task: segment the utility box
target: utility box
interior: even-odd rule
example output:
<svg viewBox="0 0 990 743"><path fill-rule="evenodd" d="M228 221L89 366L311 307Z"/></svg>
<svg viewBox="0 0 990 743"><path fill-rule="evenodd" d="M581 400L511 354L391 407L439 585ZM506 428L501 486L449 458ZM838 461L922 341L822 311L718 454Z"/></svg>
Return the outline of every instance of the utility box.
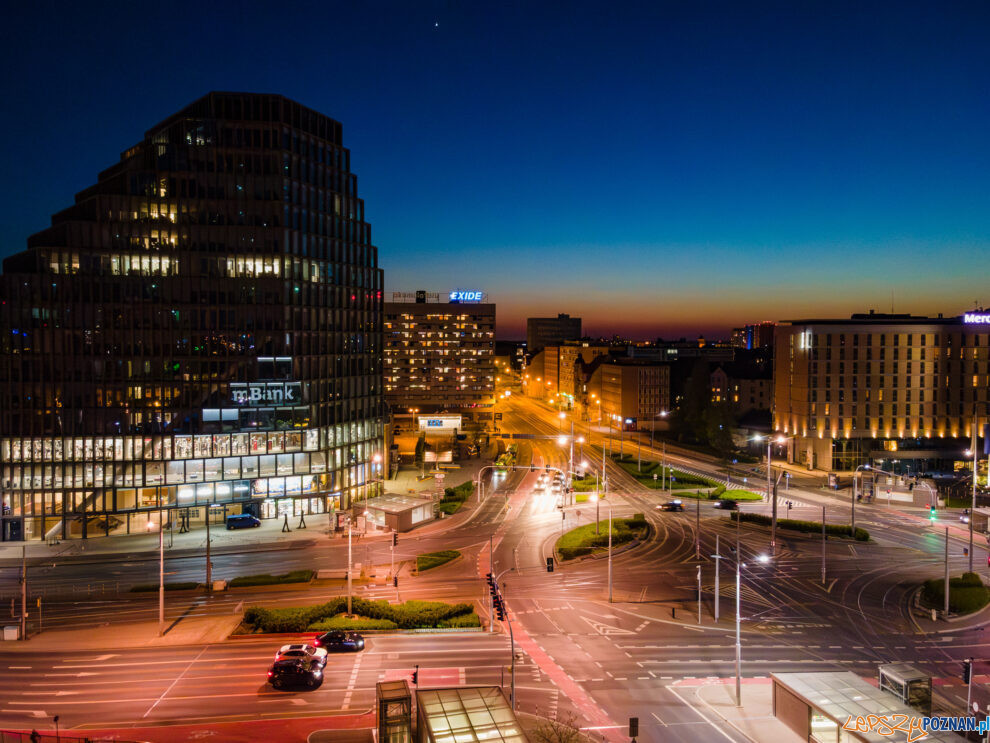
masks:
<svg viewBox="0 0 990 743"><path fill-rule="evenodd" d="M16 641L20 639L20 625L8 625L3 627L3 641Z"/></svg>
<svg viewBox="0 0 990 743"><path fill-rule="evenodd" d="M212 584L212 591L223 591L227 590L228 584L226 580L215 580Z"/></svg>

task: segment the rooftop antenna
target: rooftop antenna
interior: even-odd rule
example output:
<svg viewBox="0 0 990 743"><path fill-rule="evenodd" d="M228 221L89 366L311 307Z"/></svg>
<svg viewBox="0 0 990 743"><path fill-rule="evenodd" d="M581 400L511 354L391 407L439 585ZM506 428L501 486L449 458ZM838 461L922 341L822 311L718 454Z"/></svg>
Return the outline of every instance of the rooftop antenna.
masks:
<svg viewBox="0 0 990 743"><path fill-rule="evenodd" d="M894 290L892 287L891 292L891 314L894 314Z"/></svg>

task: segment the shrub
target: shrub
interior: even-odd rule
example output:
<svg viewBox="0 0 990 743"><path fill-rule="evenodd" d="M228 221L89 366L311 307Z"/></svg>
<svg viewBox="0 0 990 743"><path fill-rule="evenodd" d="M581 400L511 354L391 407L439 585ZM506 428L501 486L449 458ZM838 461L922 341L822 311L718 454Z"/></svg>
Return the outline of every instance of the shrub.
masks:
<svg viewBox="0 0 990 743"><path fill-rule="evenodd" d="M261 574L237 577L229 582L230 587L258 586L279 584L302 583L309 582L312 578L313 574L313 570L297 570L281 575Z"/></svg>
<svg viewBox="0 0 990 743"><path fill-rule="evenodd" d="M375 601L354 597L352 601L352 612L363 619L391 623L390 628L410 629L455 626L478 626L466 616L473 614L473 606L467 603L449 604L441 602L409 601L403 604L393 605L384 600ZM244 614L244 623L261 632L270 633L302 632L335 619L346 611L347 605L346 597L337 597L326 603L312 606L271 609L251 606Z"/></svg>
<svg viewBox="0 0 990 743"><path fill-rule="evenodd" d="M777 518L777 528L805 533L821 533L822 526L821 522ZM846 537L851 537L858 541L869 541L869 534L867 530L857 527L853 535L849 525L835 524L826 524L826 532L827 536ZM731 519L764 525L772 525L772 516L737 511L731 513Z"/></svg>
<svg viewBox="0 0 990 743"><path fill-rule="evenodd" d="M472 495L474 489L474 485L472 481L468 480L460 485L453 487L448 487L444 489L444 495L441 502L464 501Z"/></svg>
<svg viewBox="0 0 990 743"><path fill-rule="evenodd" d="M194 581L189 582L166 582L164 585L164 591L189 590L197 588L199 584ZM130 592L150 592L159 590L159 584L143 584L135 585L130 588Z"/></svg>
<svg viewBox="0 0 990 743"><path fill-rule="evenodd" d="M454 501L446 502L442 501L436 505L435 508L437 512L441 512L447 515L450 515L456 512L460 508L464 501Z"/></svg>
<svg viewBox="0 0 990 743"><path fill-rule="evenodd" d="M990 600L990 593L976 573L964 573L961 577L950 577L949 592L949 603L950 611L960 614L972 613L984 607ZM944 603L944 579L930 579L923 584L922 601L927 607L942 607Z"/></svg>
<svg viewBox="0 0 990 743"><path fill-rule="evenodd" d="M340 614L333 617L318 621L310 625L307 629L311 631L348 630L384 630L397 629L397 625L390 620L361 618L362 617L347 618L345 614Z"/></svg>
<svg viewBox="0 0 990 743"><path fill-rule="evenodd" d="M460 556L460 552L456 550L445 550L441 551L421 554L417 556L417 570L421 572L440 566Z"/></svg>

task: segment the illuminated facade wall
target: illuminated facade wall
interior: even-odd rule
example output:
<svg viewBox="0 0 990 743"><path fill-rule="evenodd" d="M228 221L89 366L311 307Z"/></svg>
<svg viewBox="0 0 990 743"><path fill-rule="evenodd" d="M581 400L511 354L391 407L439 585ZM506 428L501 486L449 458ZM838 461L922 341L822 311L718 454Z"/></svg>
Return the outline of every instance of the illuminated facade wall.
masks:
<svg viewBox="0 0 990 743"><path fill-rule="evenodd" d="M394 414L407 414L414 411L422 413L445 411L461 413L466 420L491 421L494 403L495 385L494 343L496 315L494 303L407 302L385 302L385 395Z"/></svg>
<svg viewBox="0 0 990 743"><path fill-rule="evenodd" d="M964 450L970 446L974 411L985 417L990 383L990 327L964 324L961 318L932 318L870 314L853 316L850 320L794 321L778 325L775 336L773 421L775 432L795 437L790 448L793 459L823 469L850 470L872 460L891 460L886 469L907 472L950 470L954 461L965 459Z"/></svg>
<svg viewBox="0 0 990 743"><path fill-rule="evenodd" d="M382 449L382 274L337 122L280 96L212 93L155 126L70 207L52 217L52 226L30 238L27 250L6 260L0 282L0 461L4 539L91 536L129 529L132 515L170 509L173 521L201 517L207 504L222 504L221 512L247 510L266 516L339 507L367 493Z"/></svg>

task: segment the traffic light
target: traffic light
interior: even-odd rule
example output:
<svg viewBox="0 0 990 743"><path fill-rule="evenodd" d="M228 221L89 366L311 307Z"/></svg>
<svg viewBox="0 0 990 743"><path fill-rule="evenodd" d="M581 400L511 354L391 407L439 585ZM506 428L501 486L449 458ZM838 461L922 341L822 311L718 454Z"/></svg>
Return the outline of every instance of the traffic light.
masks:
<svg viewBox="0 0 990 743"><path fill-rule="evenodd" d="M395 576L393 576L393 586L397 588L398 586L398 579L397 575Z"/></svg>
<svg viewBox="0 0 990 743"><path fill-rule="evenodd" d="M934 505L929 505L929 519L932 521L936 520L936 509Z"/></svg>
<svg viewBox="0 0 990 743"><path fill-rule="evenodd" d="M504 604L500 598L495 604L495 609L497 617L499 621L505 621L505 611Z"/></svg>
<svg viewBox="0 0 990 743"><path fill-rule="evenodd" d="M548 573L554 572L554 559L551 555L546 558L546 569Z"/></svg>
<svg viewBox="0 0 990 743"><path fill-rule="evenodd" d="M392 537L392 546L394 547L398 545L398 536L397 532L393 532Z"/></svg>
<svg viewBox="0 0 990 743"><path fill-rule="evenodd" d="M418 671L419 667L417 664L412 674L412 681L413 685L418 685Z"/></svg>
<svg viewBox="0 0 990 743"><path fill-rule="evenodd" d="M970 683L972 675L972 662L970 659L966 659L963 664L963 676L962 676L964 683Z"/></svg>
<svg viewBox="0 0 990 743"><path fill-rule="evenodd" d="M636 738L639 734L638 723L638 717L629 717L629 726L628 737L632 738Z"/></svg>

